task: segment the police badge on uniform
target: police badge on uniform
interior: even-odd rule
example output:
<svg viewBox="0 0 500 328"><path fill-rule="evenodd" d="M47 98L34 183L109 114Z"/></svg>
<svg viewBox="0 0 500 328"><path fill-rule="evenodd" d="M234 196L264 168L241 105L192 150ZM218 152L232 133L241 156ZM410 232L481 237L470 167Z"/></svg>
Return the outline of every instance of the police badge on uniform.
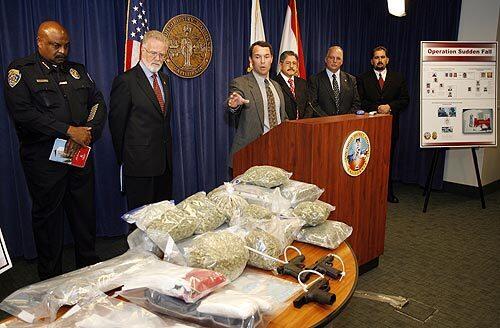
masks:
<svg viewBox="0 0 500 328"><path fill-rule="evenodd" d="M70 75L74 78L76 79L80 79L80 75L77 70L76 70L73 68L72 67L69 71Z"/></svg>
<svg viewBox="0 0 500 328"><path fill-rule="evenodd" d="M19 70L15 69L10 69L8 72L8 83L11 88L15 87L17 84L21 79L21 74Z"/></svg>

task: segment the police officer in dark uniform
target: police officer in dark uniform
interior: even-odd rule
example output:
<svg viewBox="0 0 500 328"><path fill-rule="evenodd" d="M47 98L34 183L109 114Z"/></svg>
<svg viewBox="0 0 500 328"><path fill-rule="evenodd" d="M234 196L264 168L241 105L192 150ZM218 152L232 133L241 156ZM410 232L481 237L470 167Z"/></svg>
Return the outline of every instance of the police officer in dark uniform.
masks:
<svg viewBox="0 0 500 328"><path fill-rule="evenodd" d="M66 156L71 157L82 147L92 145L100 136L106 120L106 109L103 97L87 73L83 65L66 60L69 48L69 37L66 29L56 21L46 21L39 26L37 39L38 51L27 57L15 60L10 64L4 90L7 105L16 127L20 145L20 156L32 201L32 223L38 258L38 273L42 280L61 274L62 270L61 262L64 232L63 227L64 216L67 217L74 238L76 262L78 268L96 263L99 259L95 252L96 219L94 201L94 177L92 153L90 153L85 166L81 168L48 160L56 138L68 140L65 147Z"/></svg>

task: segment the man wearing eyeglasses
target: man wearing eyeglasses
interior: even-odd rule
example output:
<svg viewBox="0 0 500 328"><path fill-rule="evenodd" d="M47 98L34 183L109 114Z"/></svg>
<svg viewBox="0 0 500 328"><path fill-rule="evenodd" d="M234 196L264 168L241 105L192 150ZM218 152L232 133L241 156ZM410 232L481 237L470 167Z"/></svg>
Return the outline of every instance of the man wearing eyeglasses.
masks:
<svg viewBox="0 0 500 328"><path fill-rule="evenodd" d="M146 33L142 41L140 61L135 67L117 76L113 83L110 100L109 124L117 160L120 166L129 210L151 203L171 199L172 183L172 140L170 122L172 110L170 93L169 89L170 85L167 75L163 73L161 69L167 54L167 40L161 32L152 30Z"/></svg>

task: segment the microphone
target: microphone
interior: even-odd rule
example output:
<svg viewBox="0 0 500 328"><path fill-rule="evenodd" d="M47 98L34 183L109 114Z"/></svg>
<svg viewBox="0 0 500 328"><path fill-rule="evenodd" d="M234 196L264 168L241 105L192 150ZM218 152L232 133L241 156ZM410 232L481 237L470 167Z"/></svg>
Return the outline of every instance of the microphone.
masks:
<svg viewBox="0 0 500 328"><path fill-rule="evenodd" d="M329 115L320 109L318 109L314 106L312 104L309 100L308 103L307 101L308 105L312 108L315 113L319 115L319 117L322 117L329 116Z"/></svg>

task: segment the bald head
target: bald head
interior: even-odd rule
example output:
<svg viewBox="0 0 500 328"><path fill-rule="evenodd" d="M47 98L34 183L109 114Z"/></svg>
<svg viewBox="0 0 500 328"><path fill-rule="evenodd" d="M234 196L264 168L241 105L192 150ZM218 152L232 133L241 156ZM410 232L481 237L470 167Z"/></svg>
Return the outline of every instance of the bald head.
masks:
<svg viewBox="0 0 500 328"><path fill-rule="evenodd" d="M38 50L41 56L47 60L55 64L61 64L66 60L69 48L69 36L67 30L59 23L55 21L46 21L41 23L38 29L37 40Z"/></svg>
<svg viewBox="0 0 500 328"><path fill-rule="evenodd" d="M343 63L343 51L341 47L339 46L333 46L328 49L328 50L327 54L325 58L325 64L328 69L332 72L335 73L339 70Z"/></svg>

